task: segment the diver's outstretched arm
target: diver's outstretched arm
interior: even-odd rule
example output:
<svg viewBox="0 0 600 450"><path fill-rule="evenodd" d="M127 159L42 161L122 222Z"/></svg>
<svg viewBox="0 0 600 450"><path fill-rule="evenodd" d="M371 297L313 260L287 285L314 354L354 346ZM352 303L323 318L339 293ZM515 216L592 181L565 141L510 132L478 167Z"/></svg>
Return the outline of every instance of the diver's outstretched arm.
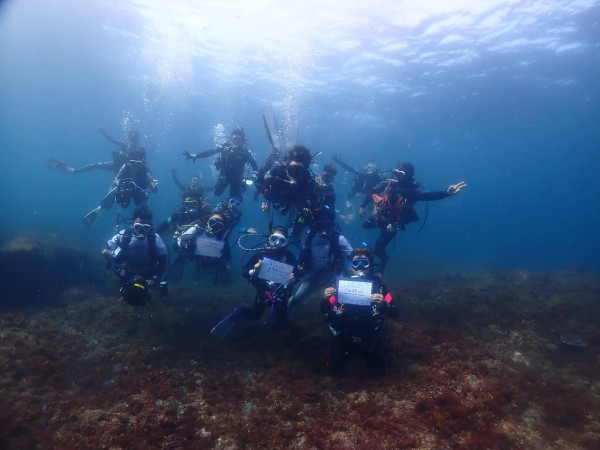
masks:
<svg viewBox="0 0 600 450"><path fill-rule="evenodd" d="M109 134L103 127L99 127L99 131L105 136L105 138L111 142L116 145L123 145L124 143L118 140Z"/></svg>
<svg viewBox="0 0 600 450"><path fill-rule="evenodd" d="M196 159L208 157L216 154L220 152L219 148L216 149L214 149L198 153L190 153L190 152L186 150L182 154L186 157L186 160L192 160L194 163Z"/></svg>
<svg viewBox="0 0 600 450"><path fill-rule="evenodd" d="M176 173L175 169L171 169L170 173L171 173L173 180L175 184L181 191L185 191L187 188L187 186L183 185L178 178Z"/></svg>
<svg viewBox="0 0 600 450"><path fill-rule="evenodd" d="M348 172L358 175L361 173L354 168L346 163L342 161L339 155L334 155L332 159L336 162L343 168Z"/></svg>

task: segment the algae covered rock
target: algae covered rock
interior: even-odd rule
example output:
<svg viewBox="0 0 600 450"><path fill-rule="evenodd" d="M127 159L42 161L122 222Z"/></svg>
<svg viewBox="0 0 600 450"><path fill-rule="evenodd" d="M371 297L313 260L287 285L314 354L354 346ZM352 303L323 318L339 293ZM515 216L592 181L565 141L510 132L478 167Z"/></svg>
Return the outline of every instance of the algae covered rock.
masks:
<svg viewBox="0 0 600 450"><path fill-rule="evenodd" d="M22 235L0 244L0 306L17 307L34 304L44 304L51 303L57 299L61 292L70 286L86 281L90 281L97 277L98 263L91 255L79 249L51 241L46 241L32 235Z"/></svg>

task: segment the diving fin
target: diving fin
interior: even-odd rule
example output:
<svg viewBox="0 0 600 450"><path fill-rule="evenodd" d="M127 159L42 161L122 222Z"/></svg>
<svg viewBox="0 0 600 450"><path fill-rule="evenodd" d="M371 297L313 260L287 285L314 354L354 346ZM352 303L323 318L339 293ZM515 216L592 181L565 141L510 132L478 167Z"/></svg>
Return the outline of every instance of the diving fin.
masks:
<svg viewBox="0 0 600 450"><path fill-rule="evenodd" d="M263 119L267 134L272 147L277 149L282 150L277 126L274 114L271 105L263 105L262 109L263 115Z"/></svg>
<svg viewBox="0 0 600 450"><path fill-rule="evenodd" d="M298 125L293 121L286 121L285 129L278 127L276 119L271 104L267 104L262 106L263 119L269 140L272 146L277 148L280 150L288 148L290 146L297 144L298 140Z"/></svg>
<svg viewBox="0 0 600 450"><path fill-rule="evenodd" d="M101 201L100 203L101 207L103 207L107 209L111 208L115 200L116 193L118 189L119 188L115 187L111 189Z"/></svg>
<svg viewBox="0 0 600 450"><path fill-rule="evenodd" d="M90 228L96 220L98 217L101 210L101 206L98 206L87 214L86 215L83 220L83 223L86 228Z"/></svg>
<svg viewBox="0 0 600 450"><path fill-rule="evenodd" d="M49 158L48 163L49 167L54 170L61 171L59 172L73 173L76 171L71 167L64 163L53 158Z"/></svg>
<svg viewBox="0 0 600 450"><path fill-rule="evenodd" d="M216 324L210 332L211 335L216 337L220 339L225 339L229 333L234 327L237 322L242 315L244 313L250 309L244 305L238 305L231 313L224 317L221 321Z"/></svg>

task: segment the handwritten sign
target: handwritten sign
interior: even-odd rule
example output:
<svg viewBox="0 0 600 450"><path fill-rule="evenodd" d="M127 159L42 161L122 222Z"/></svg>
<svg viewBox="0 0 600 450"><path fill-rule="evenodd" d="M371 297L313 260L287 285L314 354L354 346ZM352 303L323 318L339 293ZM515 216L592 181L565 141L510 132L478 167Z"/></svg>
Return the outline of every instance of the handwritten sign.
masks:
<svg viewBox="0 0 600 450"><path fill-rule="evenodd" d="M289 278L293 271L293 266L264 257L258 276L259 278L279 284L285 285L289 283Z"/></svg>
<svg viewBox="0 0 600 450"><path fill-rule="evenodd" d="M337 284L337 299L339 303L346 304L350 304L364 306L370 306L371 302L372 286L372 282L346 279L338 279Z"/></svg>
<svg viewBox="0 0 600 450"><path fill-rule="evenodd" d="M200 237L196 238L196 244L195 255L204 256L208 257L221 258L224 245L224 241Z"/></svg>

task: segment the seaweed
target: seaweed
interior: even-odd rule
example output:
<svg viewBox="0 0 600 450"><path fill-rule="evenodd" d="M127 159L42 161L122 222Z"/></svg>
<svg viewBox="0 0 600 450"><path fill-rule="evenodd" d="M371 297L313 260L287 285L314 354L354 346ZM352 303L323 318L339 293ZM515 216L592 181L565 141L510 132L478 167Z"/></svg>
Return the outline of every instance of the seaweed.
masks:
<svg viewBox="0 0 600 450"><path fill-rule="evenodd" d="M0 310L0 445L4 448L314 448L334 449L461 448L487 449L540 448L595 448L600 431L596 418L600 412L597 378L599 361L588 354L600 343L598 294L600 285L598 274L582 272L543 274L503 271L474 276L458 275L402 286L405 316L389 323L388 342L393 363L387 378L372 379L360 358L351 359L343 377L330 377L323 364L329 336L315 305L285 329L273 330L258 322L242 324L225 342L212 339L208 333L211 325L247 295L243 285L232 285L225 294L212 286L199 292L192 286L174 286L168 299L155 299L148 307L137 309L79 284L65 288L50 305ZM567 352L559 339L563 325L576 326L588 345L580 352Z"/></svg>

